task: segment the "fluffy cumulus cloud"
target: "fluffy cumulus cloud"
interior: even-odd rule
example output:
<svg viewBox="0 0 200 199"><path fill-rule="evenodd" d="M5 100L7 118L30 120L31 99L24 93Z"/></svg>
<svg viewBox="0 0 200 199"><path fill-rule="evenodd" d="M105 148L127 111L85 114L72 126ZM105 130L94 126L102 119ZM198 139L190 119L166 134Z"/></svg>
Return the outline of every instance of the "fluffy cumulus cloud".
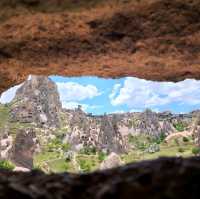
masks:
<svg viewBox="0 0 200 199"><path fill-rule="evenodd" d="M191 106L200 105L200 81L193 80L189 79L177 83L167 82L156 82L150 81L134 78L129 77L125 79L124 84L120 89L118 93L114 95L110 95L111 104L114 106L125 105L132 109L155 108L172 104L181 105ZM113 93L115 92L116 88L113 88Z"/></svg>
<svg viewBox="0 0 200 199"><path fill-rule="evenodd" d="M87 99L91 99L97 96L101 95L101 94L98 90L96 86L92 85L87 85L85 86L75 82L56 82L58 89L60 95L61 101L81 101Z"/></svg>
<svg viewBox="0 0 200 199"><path fill-rule="evenodd" d="M64 108L73 109L77 107L79 105L81 105L83 110L85 111L91 109L96 109L100 108L98 106L81 103L81 101L91 99L95 97L100 96L101 94L95 85L84 85L74 82L56 82L60 96L61 101Z"/></svg>

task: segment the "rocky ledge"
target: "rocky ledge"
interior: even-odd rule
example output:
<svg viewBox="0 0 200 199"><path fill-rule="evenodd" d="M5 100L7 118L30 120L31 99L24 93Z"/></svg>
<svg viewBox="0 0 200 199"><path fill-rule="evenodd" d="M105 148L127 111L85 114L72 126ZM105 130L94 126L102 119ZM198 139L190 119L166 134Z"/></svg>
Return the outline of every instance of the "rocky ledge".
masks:
<svg viewBox="0 0 200 199"><path fill-rule="evenodd" d="M56 174L46 175L38 171L33 171L29 173L23 173L17 172L15 173L7 171L0 171L0 198L17 198L24 199L22 198L33 199L58 199L65 198L69 199L73 198L86 199L109 199L113 198L122 199L137 198L144 199L158 199L191 198L189 199L199 198L200 186L199 180L200 176L200 158L194 158L185 159L177 158L162 158L152 161L146 161L134 164L131 164L124 167L93 173L79 175L64 173L66 174Z"/></svg>
<svg viewBox="0 0 200 199"><path fill-rule="evenodd" d="M141 1L126 0L104 1L106 5L95 8L91 7L88 13L88 8L80 12L70 12L67 9L62 12L58 12L55 6L55 2L61 8L63 7L62 2L73 2L77 5L80 2L103 2L103 0L80 1L76 0L34 1L39 3L29 3L29 6L23 7L19 0L6 1L2 0L0 3L0 17L9 14L9 17L3 17L4 21L0 21L0 92L12 86L25 80L29 74L42 75L49 75L53 74L69 76L94 75L105 77L138 76L137 77L155 80L163 80L177 81L187 78L200 78L199 60L200 50L199 30L200 24L200 7L199 0L139 0ZM54 12L41 12L44 8L39 2L47 2ZM113 5L109 2L118 2ZM23 0L22 3L27 2Z"/></svg>

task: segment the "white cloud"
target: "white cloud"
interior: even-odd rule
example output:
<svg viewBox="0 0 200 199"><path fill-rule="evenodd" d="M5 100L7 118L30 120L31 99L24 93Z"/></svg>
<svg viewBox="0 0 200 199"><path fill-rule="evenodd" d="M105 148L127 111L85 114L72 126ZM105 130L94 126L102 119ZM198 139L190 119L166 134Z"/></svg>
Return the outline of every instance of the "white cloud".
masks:
<svg viewBox="0 0 200 199"><path fill-rule="evenodd" d="M61 101L64 102L77 101L81 101L87 99L91 99L97 96L101 95L101 94L98 90L96 86L92 85L88 85L84 86L80 84L73 82L56 82L60 96Z"/></svg>
<svg viewBox="0 0 200 199"><path fill-rule="evenodd" d="M117 94L121 86L121 84L115 84L110 95L109 96L110 99L113 99Z"/></svg>
<svg viewBox="0 0 200 199"><path fill-rule="evenodd" d="M119 95L111 95L111 104L114 106L123 105L127 105L129 108L134 109L155 108L156 107L172 104L185 105L200 105L200 81L193 80L189 79L177 83L167 82L156 82L138 79L139 78L133 78L129 77L125 79L123 87L119 91Z"/></svg>
<svg viewBox="0 0 200 199"><path fill-rule="evenodd" d="M2 94L0 97L0 103L5 104L11 102L12 100L15 96L17 89L23 85L22 84L12 87L3 93Z"/></svg>

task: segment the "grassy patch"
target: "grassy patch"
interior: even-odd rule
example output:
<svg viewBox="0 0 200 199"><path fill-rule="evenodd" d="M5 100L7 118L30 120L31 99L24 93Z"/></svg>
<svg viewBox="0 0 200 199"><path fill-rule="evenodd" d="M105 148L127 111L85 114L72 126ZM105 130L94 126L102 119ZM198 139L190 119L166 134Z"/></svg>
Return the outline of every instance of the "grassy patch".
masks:
<svg viewBox="0 0 200 199"><path fill-rule="evenodd" d="M185 130L185 126L181 123L176 123L178 124L174 124L175 129L179 132L181 132Z"/></svg>
<svg viewBox="0 0 200 199"><path fill-rule="evenodd" d="M9 161L5 160L1 160L0 163L0 169L13 170L14 170L15 167L14 164L13 164Z"/></svg>
<svg viewBox="0 0 200 199"><path fill-rule="evenodd" d="M69 171L71 166L69 162L65 161L65 159L60 159L56 160L50 161L47 163L50 168L51 171L56 173L59 172L65 172Z"/></svg>
<svg viewBox="0 0 200 199"><path fill-rule="evenodd" d="M0 130L3 130L7 124L9 120L9 114L10 110L9 106L1 105L0 106Z"/></svg>
<svg viewBox="0 0 200 199"><path fill-rule="evenodd" d="M77 156L77 161L80 166L81 171L84 172L90 172L95 170L99 168L100 161L99 160L97 155L83 155L81 154Z"/></svg>
<svg viewBox="0 0 200 199"><path fill-rule="evenodd" d="M149 153L139 150L135 150L125 155L122 155L122 159L126 162L125 163L135 162L143 160L151 159L155 159L161 157L172 157L177 156L188 157L193 155L192 152L192 148L195 146L191 143L183 145L180 147L179 145L175 146L172 146L165 144L160 145L160 151L153 153Z"/></svg>

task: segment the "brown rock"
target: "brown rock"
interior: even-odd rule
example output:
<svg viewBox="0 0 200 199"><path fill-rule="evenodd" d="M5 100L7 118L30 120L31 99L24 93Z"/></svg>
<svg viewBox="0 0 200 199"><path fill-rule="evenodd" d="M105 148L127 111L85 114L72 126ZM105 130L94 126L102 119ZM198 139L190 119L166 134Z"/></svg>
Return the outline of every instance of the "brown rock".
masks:
<svg viewBox="0 0 200 199"><path fill-rule="evenodd" d="M33 167L33 156L38 147L38 143L35 132L33 129L27 129L25 130L19 130L17 133L13 146L10 159L14 162L16 166L21 167L27 168L28 169L32 169Z"/></svg>
<svg viewBox="0 0 200 199"><path fill-rule="evenodd" d="M200 175L200 158L194 158L184 159L178 158L164 158L156 160L136 163L106 171L101 171L89 174L78 175L65 173L66 174L56 174L46 175L43 173L34 171L29 173L22 173L18 172L16 173L4 171L0 171L0 198L5 199L9 198L32 199L37 199L41 198L46 199L54 199L67 198L72 199L76 198L83 199L110 199L114 198L123 199L130 199L134 198L147 199L161 199L165 198L172 199L199 199L200 190L200 185L199 181Z"/></svg>

